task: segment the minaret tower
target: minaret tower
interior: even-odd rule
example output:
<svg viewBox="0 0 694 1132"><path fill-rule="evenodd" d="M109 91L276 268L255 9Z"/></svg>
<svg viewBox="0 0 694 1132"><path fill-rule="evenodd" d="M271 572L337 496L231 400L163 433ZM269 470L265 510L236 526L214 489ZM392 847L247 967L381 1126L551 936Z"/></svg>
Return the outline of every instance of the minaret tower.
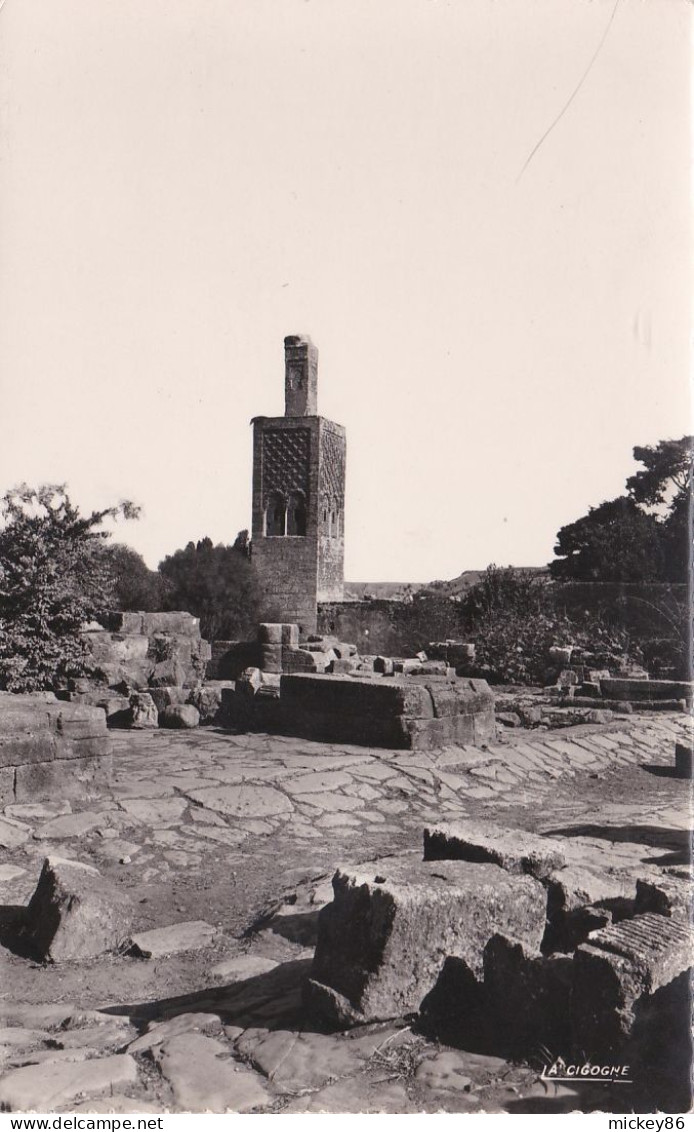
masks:
<svg viewBox="0 0 694 1132"><path fill-rule="evenodd" d="M298 622L304 635L316 631L318 603L344 599L344 515L346 436L344 427L317 415L317 387L318 351L306 334L285 337L285 415L281 417L254 417L252 556L264 595L261 621Z"/></svg>

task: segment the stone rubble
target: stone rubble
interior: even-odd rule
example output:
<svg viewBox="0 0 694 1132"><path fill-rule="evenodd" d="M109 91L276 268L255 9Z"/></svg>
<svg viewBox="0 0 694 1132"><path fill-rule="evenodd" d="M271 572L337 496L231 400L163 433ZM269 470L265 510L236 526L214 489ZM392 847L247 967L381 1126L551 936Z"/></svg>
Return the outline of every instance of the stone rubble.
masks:
<svg viewBox="0 0 694 1132"><path fill-rule="evenodd" d="M492 914L473 948L455 957L453 987L472 1024L481 995L499 1042L494 1054L436 1045L418 1026L416 1003L409 1018L354 1026L342 1034L314 1033L302 1005L322 908L330 905L334 861L374 857L370 863L342 867L346 876L372 875L370 890L382 889L408 846L414 863L405 881L418 871L492 873L502 892L528 887L539 894L539 923L552 890L562 898L566 912L627 915L603 930L618 934L638 921L655 919L659 936L686 922L686 813L649 797L624 805L578 805L571 792L592 775L624 773L629 767L670 767L675 743L686 738L681 719L663 714L592 728L575 728L558 744L544 733L512 733L485 745L414 751L326 745L278 736L164 731L110 732L117 760L112 793L93 801L9 802L1 820L18 831L0 875L3 904L27 904L44 856L71 853L70 865L98 863L119 888L147 893L184 869L194 882L204 886L212 868L230 875L259 853L276 872L289 845L300 854L287 863L303 863L276 902L242 937L232 938L214 922L200 949L145 961L110 952L115 989L121 964L132 964L148 980L165 979L165 970L199 957L200 971L187 994L164 1002L160 991L130 995L130 1006L88 1011L73 1002L44 1004L4 1001L0 1007L0 1100L10 1111L205 1111L314 1112L327 1111L534 1111L533 1105L585 1107L589 1093L541 1083L526 1062L509 1063L498 1034L503 1025L508 1048L527 1040L508 1020L536 1022L540 1042L554 1032L551 1007L581 964L625 961L632 1017L621 1030L646 1082L653 1064L667 1085L657 1103L672 1106L683 1078L668 1076L643 1035L647 1017L678 1025L678 989L685 975L643 958L645 944L619 944L620 935L580 937L576 951L552 952L536 922L532 938L515 939L508 913ZM450 845L497 854L495 861L421 860L421 834L423 827L450 836ZM418 979L392 949L383 966L414 988ZM136 905L133 938L155 930L144 903ZM596 1109L623 1102L597 1085L588 1103ZM512 830L522 811L533 815L535 833ZM422 973L421 985L439 987L441 975ZM412 940L417 946L435 926L435 916ZM672 1052L672 1039L658 1029L662 1050ZM126 866L99 856L110 846ZM229 842L214 842L200 831L215 831ZM566 1015L573 1027L593 1024Z"/></svg>

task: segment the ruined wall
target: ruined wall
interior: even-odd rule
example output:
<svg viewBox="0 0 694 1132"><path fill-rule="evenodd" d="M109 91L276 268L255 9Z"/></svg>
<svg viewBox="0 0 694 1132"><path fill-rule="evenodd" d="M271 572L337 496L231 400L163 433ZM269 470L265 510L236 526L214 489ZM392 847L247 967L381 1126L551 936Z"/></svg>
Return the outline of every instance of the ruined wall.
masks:
<svg viewBox="0 0 694 1132"><path fill-rule="evenodd" d="M320 604L318 612L318 631L355 644L361 655L380 654L391 656L411 656L434 640L459 637L461 630L460 607L439 599L428 599L410 603L382 600L363 602L333 602Z"/></svg>
<svg viewBox="0 0 694 1132"><path fill-rule="evenodd" d="M362 654L381 653L398 656L412 655L432 640L464 637L470 630L461 606L444 598L430 597L409 602L380 600L368 601L327 602L320 604L318 612L318 631L354 643ZM638 640L672 637L687 605L687 586L675 584L551 583L546 586L548 608L579 620L586 612L603 617L607 622L622 626Z"/></svg>
<svg viewBox="0 0 694 1132"><path fill-rule="evenodd" d="M44 800L81 799L96 795L109 786L112 764L112 757L105 713L101 709L84 705L60 702L50 693L37 693L26 695L0 693L0 805Z"/></svg>

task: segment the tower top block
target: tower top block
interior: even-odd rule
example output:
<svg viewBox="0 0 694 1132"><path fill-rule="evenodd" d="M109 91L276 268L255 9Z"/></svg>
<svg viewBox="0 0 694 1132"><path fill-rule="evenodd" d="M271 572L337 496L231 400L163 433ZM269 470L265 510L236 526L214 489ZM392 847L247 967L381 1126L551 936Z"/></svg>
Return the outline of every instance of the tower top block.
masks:
<svg viewBox="0 0 694 1132"><path fill-rule="evenodd" d="M291 335L284 338L285 362L285 417L317 416L317 406L318 350L308 335Z"/></svg>

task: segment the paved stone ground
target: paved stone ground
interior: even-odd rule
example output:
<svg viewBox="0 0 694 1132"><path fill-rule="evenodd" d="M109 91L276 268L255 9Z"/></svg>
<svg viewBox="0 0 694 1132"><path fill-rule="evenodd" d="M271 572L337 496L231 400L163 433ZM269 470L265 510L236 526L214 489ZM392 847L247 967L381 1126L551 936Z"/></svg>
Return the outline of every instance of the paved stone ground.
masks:
<svg viewBox="0 0 694 1132"><path fill-rule="evenodd" d="M363 1028L346 1035L321 1035L307 1028L301 1005L301 984L310 964L318 908L332 896L329 879L336 865L406 849L419 850L423 825L464 816L494 818L504 825L564 835L577 864L588 861L635 874L688 860L689 788L669 775L676 740L687 734L685 715L640 715L608 726L514 732L484 749L463 747L427 754L324 745L276 736L228 734L220 731L113 733L116 768L111 796L80 806L62 802L8 806L0 817L0 905L25 905L36 884L43 856L54 855L88 861L128 891L137 908L136 931L202 919L210 925L196 950L178 951L175 931L150 960L121 955L84 963L41 967L0 947L0 1104L14 1110L211 1111L566 1111L599 1107L620 1111L624 1094L611 1098L604 1086L588 1086L581 1092L543 1084L530 1066L513 1066L492 1055L442 1048L413 1033L404 1023Z"/></svg>

